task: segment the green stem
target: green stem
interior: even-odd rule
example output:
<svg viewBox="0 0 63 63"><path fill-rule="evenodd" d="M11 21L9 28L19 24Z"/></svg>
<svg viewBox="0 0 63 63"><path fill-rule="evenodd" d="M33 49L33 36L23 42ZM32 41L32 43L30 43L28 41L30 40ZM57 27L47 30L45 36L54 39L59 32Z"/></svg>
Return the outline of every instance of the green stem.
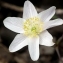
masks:
<svg viewBox="0 0 63 63"><path fill-rule="evenodd" d="M62 61L59 51L57 46L56 49L56 51L58 55L60 61L63 63L63 59Z"/></svg>

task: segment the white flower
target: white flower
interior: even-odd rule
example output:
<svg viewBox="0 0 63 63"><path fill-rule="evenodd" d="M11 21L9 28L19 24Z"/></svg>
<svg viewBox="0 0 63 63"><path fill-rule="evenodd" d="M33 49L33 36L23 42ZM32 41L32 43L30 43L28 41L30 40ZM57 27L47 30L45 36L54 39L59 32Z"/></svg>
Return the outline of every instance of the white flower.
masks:
<svg viewBox="0 0 63 63"><path fill-rule="evenodd" d="M53 6L46 10L42 12L38 13L37 12L33 4L29 1L25 1L24 5L23 14L23 18L13 17L8 17L3 21L4 25L4 26L13 31L17 33L20 33L18 34L17 34L13 41L12 42L9 48L10 53L11 52L14 52L28 45L28 48L31 59L34 61L38 60L39 56L39 44L42 45L49 46L53 46L54 44L52 40L53 38L51 35L46 29L56 26L61 25L63 24L63 20L61 19L50 20L55 13L55 11L56 7L54 6Z"/></svg>

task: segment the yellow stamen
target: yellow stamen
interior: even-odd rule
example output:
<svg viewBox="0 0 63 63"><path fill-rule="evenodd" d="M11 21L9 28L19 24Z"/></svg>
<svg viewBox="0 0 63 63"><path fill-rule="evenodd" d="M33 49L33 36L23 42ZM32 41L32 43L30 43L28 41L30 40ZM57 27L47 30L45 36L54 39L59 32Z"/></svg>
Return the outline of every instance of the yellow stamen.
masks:
<svg viewBox="0 0 63 63"><path fill-rule="evenodd" d="M42 23L38 17L32 17L34 18L30 18L25 21L23 27L25 32L23 33L28 36L34 37L40 34L43 30L43 21Z"/></svg>

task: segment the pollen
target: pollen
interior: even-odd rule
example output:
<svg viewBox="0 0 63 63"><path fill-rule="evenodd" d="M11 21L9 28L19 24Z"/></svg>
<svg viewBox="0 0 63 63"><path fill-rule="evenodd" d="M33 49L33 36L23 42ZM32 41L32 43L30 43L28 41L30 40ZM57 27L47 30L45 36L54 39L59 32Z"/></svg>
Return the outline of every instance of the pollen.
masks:
<svg viewBox="0 0 63 63"><path fill-rule="evenodd" d="M25 21L23 25L24 30L24 34L28 36L34 37L40 34L43 30L43 22L41 21L40 20L38 17L32 17L34 18L30 18Z"/></svg>

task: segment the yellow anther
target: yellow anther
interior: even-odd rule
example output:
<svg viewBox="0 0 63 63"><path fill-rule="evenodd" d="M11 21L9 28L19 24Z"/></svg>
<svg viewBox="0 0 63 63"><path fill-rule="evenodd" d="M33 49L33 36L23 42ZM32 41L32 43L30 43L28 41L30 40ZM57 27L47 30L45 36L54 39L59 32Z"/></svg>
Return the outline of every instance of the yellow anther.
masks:
<svg viewBox="0 0 63 63"><path fill-rule="evenodd" d="M42 23L38 17L32 17L34 18L30 18L25 21L23 27L25 32L23 33L26 35L28 35L32 37L36 36L42 32L43 30L43 21Z"/></svg>

